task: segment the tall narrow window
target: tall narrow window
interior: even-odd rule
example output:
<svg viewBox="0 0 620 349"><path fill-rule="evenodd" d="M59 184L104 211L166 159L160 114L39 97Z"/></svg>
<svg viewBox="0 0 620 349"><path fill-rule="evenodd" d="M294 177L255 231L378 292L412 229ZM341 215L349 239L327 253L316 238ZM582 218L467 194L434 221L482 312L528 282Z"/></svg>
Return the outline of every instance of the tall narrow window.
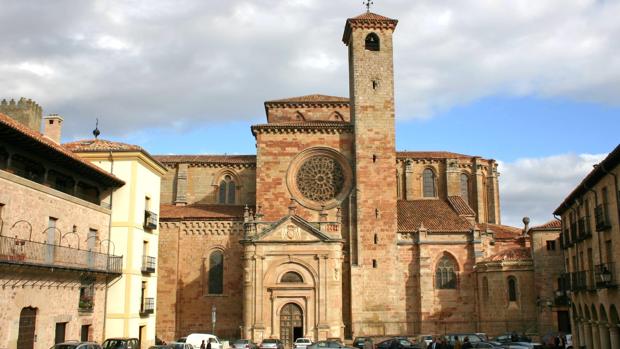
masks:
<svg viewBox="0 0 620 349"><path fill-rule="evenodd" d="M435 180L435 176L434 172L430 169L426 168L423 172L423 196L426 197L435 197L436 195Z"/></svg>
<svg viewBox="0 0 620 349"><path fill-rule="evenodd" d="M373 51L379 51L380 49L380 41L378 35L374 33L369 33L366 37L365 42L365 46L366 50Z"/></svg>
<svg viewBox="0 0 620 349"><path fill-rule="evenodd" d="M208 285L208 294L223 294L223 253L220 251L215 251L210 254L209 260Z"/></svg>
<svg viewBox="0 0 620 349"><path fill-rule="evenodd" d="M460 181L460 186L461 196L465 201L469 203L469 176L466 174L461 174Z"/></svg>
<svg viewBox="0 0 620 349"><path fill-rule="evenodd" d="M515 278L513 277L509 277L508 280L508 300L511 302L516 302L517 300L517 283Z"/></svg>
<svg viewBox="0 0 620 349"><path fill-rule="evenodd" d="M451 257L447 256L443 256L437 264L436 271L436 288L441 289L456 289L457 283L456 276L456 272L455 261Z"/></svg>
<svg viewBox="0 0 620 349"><path fill-rule="evenodd" d="M219 189L219 195L218 202L221 204L234 204L236 195L236 184L230 175L226 175L220 182Z"/></svg>

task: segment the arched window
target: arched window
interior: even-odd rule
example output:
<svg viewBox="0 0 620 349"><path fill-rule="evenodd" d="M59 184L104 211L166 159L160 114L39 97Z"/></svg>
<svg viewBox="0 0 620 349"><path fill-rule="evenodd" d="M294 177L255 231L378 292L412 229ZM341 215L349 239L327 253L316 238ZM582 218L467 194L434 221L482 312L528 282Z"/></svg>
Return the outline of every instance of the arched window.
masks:
<svg viewBox="0 0 620 349"><path fill-rule="evenodd" d="M451 257L447 256L443 256L437 264L436 271L436 288L441 289L456 289L457 283L456 276L456 272L455 261Z"/></svg>
<svg viewBox="0 0 620 349"><path fill-rule="evenodd" d="M380 41L378 35L374 33L369 33L366 37L365 42L365 46L366 50L373 51L379 51L380 49Z"/></svg>
<svg viewBox="0 0 620 349"><path fill-rule="evenodd" d="M219 189L219 193L218 202L221 204L235 204L236 189L236 185L234 181L230 175L226 175L220 182Z"/></svg>
<svg viewBox="0 0 620 349"><path fill-rule="evenodd" d="M436 195L435 180L435 175L433 171L428 168L423 171L423 196L426 197L435 197Z"/></svg>
<svg viewBox="0 0 620 349"><path fill-rule="evenodd" d="M516 302L517 300L517 283L515 278L513 277L509 277L508 280L508 300L511 302Z"/></svg>
<svg viewBox="0 0 620 349"><path fill-rule="evenodd" d="M208 294L223 294L223 272L224 268L223 261L223 252L218 250L211 253L209 260L208 285Z"/></svg>
<svg viewBox="0 0 620 349"><path fill-rule="evenodd" d="M460 187L461 197L467 202L469 202L469 177L468 175L463 173L460 177Z"/></svg>
<svg viewBox="0 0 620 349"><path fill-rule="evenodd" d="M303 283L303 279L301 275L295 272L287 272L282 276L281 281L283 283Z"/></svg>
<svg viewBox="0 0 620 349"><path fill-rule="evenodd" d="M483 295L484 300L488 300L489 298L489 288L488 279L487 277L483 277L482 281L482 285Z"/></svg>

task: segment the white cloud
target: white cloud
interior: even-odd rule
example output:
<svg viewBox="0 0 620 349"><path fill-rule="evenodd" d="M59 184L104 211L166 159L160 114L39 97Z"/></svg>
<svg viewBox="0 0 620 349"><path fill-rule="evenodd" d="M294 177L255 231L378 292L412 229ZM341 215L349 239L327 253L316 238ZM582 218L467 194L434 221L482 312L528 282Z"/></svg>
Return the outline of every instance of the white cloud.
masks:
<svg viewBox="0 0 620 349"><path fill-rule="evenodd" d="M530 217L533 225L542 224L554 218L551 214L593 168L593 165L599 163L607 154L564 154L539 158L527 158L519 159L513 162L499 162L500 178L500 195L502 214L502 223L515 226L522 226L521 220L525 216Z"/></svg>
<svg viewBox="0 0 620 349"><path fill-rule="evenodd" d="M78 125L77 120L94 115L103 115L115 129L109 131L118 135L145 125L164 126L173 117L187 122L257 118L263 114L262 101L310 93L348 95L347 50L340 40L346 18L364 12L361 4L323 0L270 0L267 5L245 0L210 2L199 0L137 0L118 2L98 2L75 0L40 1L25 0L7 3L0 15L0 69L0 97L32 97L48 111L65 115L65 134L85 133L90 126ZM620 44L619 1L576 0L510 1L467 0L391 0L375 4L373 11L399 19L394 45L398 118L431 117L439 111L492 95L530 95L588 101L618 106L620 101Z"/></svg>

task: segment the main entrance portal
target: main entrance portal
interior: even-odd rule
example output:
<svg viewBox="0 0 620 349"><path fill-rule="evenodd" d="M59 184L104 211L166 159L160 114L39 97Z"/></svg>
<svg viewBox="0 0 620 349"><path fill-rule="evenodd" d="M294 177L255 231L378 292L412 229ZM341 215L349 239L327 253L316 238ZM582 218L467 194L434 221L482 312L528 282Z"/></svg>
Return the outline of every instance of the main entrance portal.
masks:
<svg viewBox="0 0 620 349"><path fill-rule="evenodd" d="M282 309L280 313L280 337L285 347L289 349L293 347L293 342L298 338L303 337L303 316L302 309L297 305L293 303L287 303Z"/></svg>

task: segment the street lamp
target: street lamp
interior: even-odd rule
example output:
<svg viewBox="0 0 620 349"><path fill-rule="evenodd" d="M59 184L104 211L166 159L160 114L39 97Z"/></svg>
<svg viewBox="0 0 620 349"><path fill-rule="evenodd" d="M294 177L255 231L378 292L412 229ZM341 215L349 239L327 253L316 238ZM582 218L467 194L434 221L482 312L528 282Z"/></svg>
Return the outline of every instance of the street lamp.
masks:
<svg viewBox="0 0 620 349"><path fill-rule="evenodd" d="M212 334L215 335L216 317L216 312L217 310L215 305L212 305L211 312L212 331Z"/></svg>

